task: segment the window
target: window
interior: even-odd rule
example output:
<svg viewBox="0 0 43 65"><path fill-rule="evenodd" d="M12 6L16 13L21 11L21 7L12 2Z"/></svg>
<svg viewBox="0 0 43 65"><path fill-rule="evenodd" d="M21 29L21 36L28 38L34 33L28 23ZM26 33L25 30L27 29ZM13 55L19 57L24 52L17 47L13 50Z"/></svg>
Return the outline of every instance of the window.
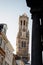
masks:
<svg viewBox="0 0 43 65"><path fill-rule="evenodd" d="M23 28L24 33L25 32L25 28Z"/></svg>
<svg viewBox="0 0 43 65"><path fill-rule="evenodd" d="M24 41L22 41L22 47L26 47L26 42Z"/></svg>
<svg viewBox="0 0 43 65"><path fill-rule="evenodd" d="M24 26L25 24L25 19L24 21Z"/></svg>
<svg viewBox="0 0 43 65"><path fill-rule="evenodd" d="M23 40L22 42L22 48L23 46Z"/></svg>
<svg viewBox="0 0 43 65"><path fill-rule="evenodd" d="M22 24L22 19L21 21L21 26Z"/></svg>
<svg viewBox="0 0 43 65"><path fill-rule="evenodd" d="M2 38L0 36L0 47L2 43Z"/></svg>

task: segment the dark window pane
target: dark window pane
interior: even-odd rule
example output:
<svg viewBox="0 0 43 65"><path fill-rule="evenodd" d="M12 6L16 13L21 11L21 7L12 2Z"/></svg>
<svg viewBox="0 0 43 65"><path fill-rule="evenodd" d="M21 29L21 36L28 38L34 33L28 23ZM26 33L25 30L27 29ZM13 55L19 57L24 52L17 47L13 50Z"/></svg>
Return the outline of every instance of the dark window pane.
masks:
<svg viewBox="0 0 43 65"><path fill-rule="evenodd" d="M24 21L24 26L25 24L25 19Z"/></svg>
<svg viewBox="0 0 43 65"><path fill-rule="evenodd" d="M22 24L22 19L21 21L21 26Z"/></svg>
<svg viewBox="0 0 43 65"><path fill-rule="evenodd" d="M23 40L22 42L22 48L23 46Z"/></svg>
<svg viewBox="0 0 43 65"><path fill-rule="evenodd" d="M26 47L26 42L24 41L22 41L22 47Z"/></svg>

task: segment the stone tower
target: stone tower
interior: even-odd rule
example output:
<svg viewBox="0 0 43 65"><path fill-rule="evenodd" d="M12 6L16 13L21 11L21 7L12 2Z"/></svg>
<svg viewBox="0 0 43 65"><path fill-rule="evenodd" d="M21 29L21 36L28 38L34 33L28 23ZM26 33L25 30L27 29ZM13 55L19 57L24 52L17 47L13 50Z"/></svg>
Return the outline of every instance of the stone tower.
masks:
<svg viewBox="0 0 43 65"><path fill-rule="evenodd" d="M21 57L27 60L29 60L29 55L28 51L29 43L29 36L28 23L28 18L26 14L23 14L23 15L19 17L19 29L18 34L16 40L16 54Z"/></svg>

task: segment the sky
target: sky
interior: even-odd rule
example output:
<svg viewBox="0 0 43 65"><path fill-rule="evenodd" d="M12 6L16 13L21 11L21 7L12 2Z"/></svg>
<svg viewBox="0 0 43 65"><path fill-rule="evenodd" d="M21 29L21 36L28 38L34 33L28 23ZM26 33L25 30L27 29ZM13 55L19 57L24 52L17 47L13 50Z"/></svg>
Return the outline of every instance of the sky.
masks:
<svg viewBox="0 0 43 65"><path fill-rule="evenodd" d="M29 22L28 20L29 23L28 25L29 33L29 37L30 35L29 40L29 52L31 53L30 49L31 51L31 36L32 26L32 22L31 18L30 9L31 8L27 7L26 0L0 0L0 23L4 23L7 24L8 29L7 30L7 37L9 40L14 49L15 53L16 51L16 39L18 31L19 23L18 25L19 20L19 16L24 14L25 12L29 18Z"/></svg>

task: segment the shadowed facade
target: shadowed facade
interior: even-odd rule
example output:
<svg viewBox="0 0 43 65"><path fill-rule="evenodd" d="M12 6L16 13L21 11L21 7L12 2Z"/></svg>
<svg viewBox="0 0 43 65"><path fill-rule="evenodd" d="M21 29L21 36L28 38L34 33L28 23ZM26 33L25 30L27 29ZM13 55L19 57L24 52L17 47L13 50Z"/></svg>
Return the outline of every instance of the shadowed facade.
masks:
<svg viewBox="0 0 43 65"><path fill-rule="evenodd" d="M31 60L31 65L42 65L42 55L43 45L42 47L43 39L43 0L38 1L40 0L26 0L27 6L31 8L30 11L32 15L33 24L32 27L32 47L31 51L32 49Z"/></svg>

